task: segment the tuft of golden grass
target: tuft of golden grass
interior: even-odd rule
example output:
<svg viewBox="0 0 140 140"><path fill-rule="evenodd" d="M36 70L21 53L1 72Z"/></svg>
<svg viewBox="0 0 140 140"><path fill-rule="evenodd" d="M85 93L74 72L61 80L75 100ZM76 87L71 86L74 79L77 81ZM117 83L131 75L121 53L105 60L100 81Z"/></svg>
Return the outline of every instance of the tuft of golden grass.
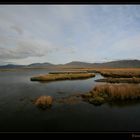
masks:
<svg viewBox="0 0 140 140"><path fill-rule="evenodd" d="M68 80L83 79L90 78L95 76L95 74L87 73L79 73L73 74L69 73L71 74L52 74L42 75L34 77L31 78L31 81L49 81L64 80Z"/></svg>
<svg viewBox="0 0 140 140"><path fill-rule="evenodd" d="M50 96L41 96L37 98L34 102L35 105L42 109L46 109L47 107L51 107L53 100L54 99Z"/></svg>

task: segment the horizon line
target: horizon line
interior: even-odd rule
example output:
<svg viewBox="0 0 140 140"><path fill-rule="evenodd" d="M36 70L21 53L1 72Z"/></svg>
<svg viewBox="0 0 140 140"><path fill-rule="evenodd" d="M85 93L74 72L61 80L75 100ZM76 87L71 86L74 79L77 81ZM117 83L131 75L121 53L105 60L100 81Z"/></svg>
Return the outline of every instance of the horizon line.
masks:
<svg viewBox="0 0 140 140"><path fill-rule="evenodd" d="M20 65L27 66L33 64L41 64L48 63L54 65L63 65L68 64L74 62L88 63L92 64L99 63L104 63L118 61L128 61L126 60L133 61L131 60L135 61L133 60L140 61L140 59L117 59L115 60L105 60L93 62L81 61L72 61L65 63L61 64L63 63L59 63L55 64L51 62L35 62L28 64L20 64L10 63L10 62L7 64L1 65L0 63L0 66L15 65Z"/></svg>

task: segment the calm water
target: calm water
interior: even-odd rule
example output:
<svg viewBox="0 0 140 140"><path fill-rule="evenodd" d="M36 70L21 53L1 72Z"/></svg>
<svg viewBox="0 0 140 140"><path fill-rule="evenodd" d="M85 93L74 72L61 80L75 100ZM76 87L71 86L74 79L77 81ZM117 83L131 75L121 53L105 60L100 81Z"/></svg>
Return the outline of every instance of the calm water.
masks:
<svg viewBox="0 0 140 140"><path fill-rule="evenodd" d="M14 72L15 71L7 72L0 72L0 132L6 131L6 132L10 131L11 132L16 131L32 132L39 131L43 132L54 131L60 132L61 131L91 131L93 132L98 131L102 132L103 131L140 131L140 104L122 105L118 106L105 104L97 107L91 104L85 103L87 102L82 102L78 104L70 104L72 105L64 104L53 104L52 108L44 111L39 109L32 104L31 100L39 96L44 95L50 95L55 98L59 98L68 96L75 93L83 93L87 92L93 88L96 84L95 80L103 77L97 73L96 77L85 80L67 81L60 81L48 83L32 82L30 81L30 77L38 74L49 73L45 70L26 70L22 71Z"/></svg>

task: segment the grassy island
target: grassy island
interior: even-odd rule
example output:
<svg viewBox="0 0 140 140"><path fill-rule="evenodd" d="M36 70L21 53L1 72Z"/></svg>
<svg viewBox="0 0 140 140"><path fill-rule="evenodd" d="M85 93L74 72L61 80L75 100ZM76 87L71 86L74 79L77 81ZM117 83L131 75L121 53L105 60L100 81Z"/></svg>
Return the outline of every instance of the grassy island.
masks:
<svg viewBox="0 0 140 140"><path fill-rule="evenodd" d="M85 79L93 77L95 77L95 74L91 73L93 74L89 73L74 73L76 74L72 73L67 73L69 74L49 74L43 75L32 77L31 76L31 81L50 81L65 80L72 80L81 79Z"/></svg>

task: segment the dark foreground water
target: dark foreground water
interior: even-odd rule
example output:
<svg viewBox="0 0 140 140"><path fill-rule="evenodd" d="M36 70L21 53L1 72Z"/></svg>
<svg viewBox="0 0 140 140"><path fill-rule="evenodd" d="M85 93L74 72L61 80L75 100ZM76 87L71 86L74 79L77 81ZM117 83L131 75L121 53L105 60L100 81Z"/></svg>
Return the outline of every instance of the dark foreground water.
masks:
<svg viewBox="0 0 140 140"><path fill-rule="evenodd" d="M112 131L140 131L140 103L135 103L127 105L110 105L106 104L99 106L95 106L91 104L85 102L81 102L77 104L54 104L51 109L43 110L38 108L32 104L31 100L39 96L44 95L50 95L55 98L59 98L68 96L75 93L83 93L87 92L93 88L97 83L93 80L97 79L102 78L98 73L96 77L85 80L67 81L60 81L48 83L32 82L30 81L30 77L39 74L47 73L49 71L43 70L26 70L22 71L0 72L0 132L18 132L22 131L27 132L55 132L68 131L75 132L73 131L79 132L83 131L85 132L89 131L94 132L101 131L99 132Z"/></svg>

